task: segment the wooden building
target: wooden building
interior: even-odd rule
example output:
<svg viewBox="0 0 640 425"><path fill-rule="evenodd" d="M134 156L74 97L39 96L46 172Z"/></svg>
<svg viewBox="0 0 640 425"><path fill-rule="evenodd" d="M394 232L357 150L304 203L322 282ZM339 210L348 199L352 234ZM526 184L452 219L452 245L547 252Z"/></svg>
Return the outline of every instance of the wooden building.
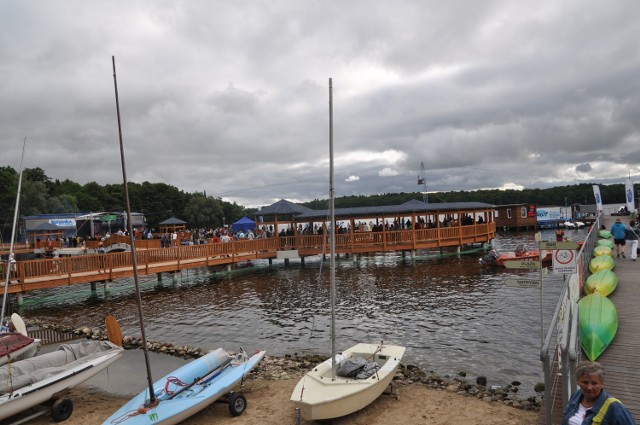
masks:
<svg viewBox="0 0 640 425"><path fill-rule="evenodd" d="M496 218L495 220L497 229L508 230L536 230L538 222L536 205L522 203L516 204L496 205Z"/></svg>

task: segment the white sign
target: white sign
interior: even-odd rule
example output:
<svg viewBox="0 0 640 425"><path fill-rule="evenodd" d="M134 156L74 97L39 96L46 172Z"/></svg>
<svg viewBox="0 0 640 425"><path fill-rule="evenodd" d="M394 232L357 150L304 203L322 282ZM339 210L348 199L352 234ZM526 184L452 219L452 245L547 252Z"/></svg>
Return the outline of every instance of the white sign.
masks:
<svg viewBox="0 0 640 425"><path fill-rule="evenodd" d="M505 262L505 267L512 269L540 269L541 265L540 261L536 260L509 260Z"/></svg>
<svg viewBox="0 0 640 425"><path fill-rule="evenodd" d="M543 241L539 242L539 249L556 250L571 250L578 249L580 243L573 241L563 241L559 242L555 241Z"/></svg>
<svg viewBox="0 0 640 425"><path fill-rule="evenodd" d="M50 224L62 227L75 227L76 223L75 219L49 219Z"/></svg>
<svg viewBox="0 0 640 425"><path fill-rule="evenodd" d="M504 282L507 287L528 288L536 288L540 287L540 280L526 279L510 278L506 278Z"/></svg>
<svg viewBox="0 0 640 425"><path fill-rule="evenodd" d="M576 258L576 251L568 249L553 250L553 274L570 274L577 273Z"/></svg>

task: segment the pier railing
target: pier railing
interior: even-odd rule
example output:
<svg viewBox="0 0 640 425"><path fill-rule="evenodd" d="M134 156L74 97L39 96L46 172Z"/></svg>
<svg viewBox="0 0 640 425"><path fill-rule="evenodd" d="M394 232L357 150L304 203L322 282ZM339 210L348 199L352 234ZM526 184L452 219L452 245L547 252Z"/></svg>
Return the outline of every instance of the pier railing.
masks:
<svg viewBox="0 0 640 425"><path fill-rule="evenodd" d="M135 241L137 260L138 268L146 273L176 271L184 268L226 264L253 258L276 258L279 250L297 250L300 257L322 254L328 245L328 235L296 235L227 242L172 246L163 248L150 248L151 244L147 240ZM96 253L97 243L94 248L86 248L84 255L18 261L16 270L11 277L10 293L14 293L60 285L100 281L130 275L132 266L131 255L125 252ZM355 254L396 250L410 250L461 246L465 244L490 242L495 236L495 222L463 226L456 226L447 228L415 229L375 232L353 232L336 235L336 252ZM115 242L120 246L124 243L116 238Z"/></svg>
<svg viewBox="0 0 640 425"><path fill-rule="evenodd" d="M593 249L597 243L600 221L599 217L594 223L578 254L577 265L577 273L566 276L564 288L554 311L550 325L545 338L540 357L543 366L545 390L544 395L544 416L542 424L549 425L553 424L553 418L561 414L563 408L576 388L574 372L580 356L578 325L578 302L582 283L588 274L588 268Z"/></svg>

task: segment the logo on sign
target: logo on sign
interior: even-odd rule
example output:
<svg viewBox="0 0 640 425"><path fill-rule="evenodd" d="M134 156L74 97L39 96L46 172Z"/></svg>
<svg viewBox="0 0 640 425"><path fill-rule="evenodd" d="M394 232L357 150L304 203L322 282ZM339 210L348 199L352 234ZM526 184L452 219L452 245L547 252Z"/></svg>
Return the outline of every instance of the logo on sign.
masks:
<svg viewBox="0 0 640 425"><path fill-rule="evenodd" d="M627 202L631 202L633 198L631 190L627 190L626 194Z"/></svg>
<svg viewBox="0 0 640 425"><path fill-rule="evenodd" d="M71 227L76 225L76 223L74 219L50 219L49 222L50 224L63 227Z"/></svg>

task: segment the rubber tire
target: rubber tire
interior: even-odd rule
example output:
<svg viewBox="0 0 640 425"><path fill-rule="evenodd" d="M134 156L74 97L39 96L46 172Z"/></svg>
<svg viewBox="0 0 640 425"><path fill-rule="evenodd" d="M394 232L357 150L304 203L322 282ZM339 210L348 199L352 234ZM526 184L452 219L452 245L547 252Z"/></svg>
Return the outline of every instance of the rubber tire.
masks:
<svg viewBox="0 0 640 425"><path fill-rule="evenodd" d="M62 398L56 400L51 407L51 416L54 422L61 422L67 420L71 415L73 411L73 402L69 399Z"/></svg>
<svg viewBox="0 0 640 425"><path fill-rule="evenodd" d="M247 404L246 398L243 394L239 393L232 393L228 398L228 403L229 409L231 416L236 417L241 415L246 410Z"/></svg>

